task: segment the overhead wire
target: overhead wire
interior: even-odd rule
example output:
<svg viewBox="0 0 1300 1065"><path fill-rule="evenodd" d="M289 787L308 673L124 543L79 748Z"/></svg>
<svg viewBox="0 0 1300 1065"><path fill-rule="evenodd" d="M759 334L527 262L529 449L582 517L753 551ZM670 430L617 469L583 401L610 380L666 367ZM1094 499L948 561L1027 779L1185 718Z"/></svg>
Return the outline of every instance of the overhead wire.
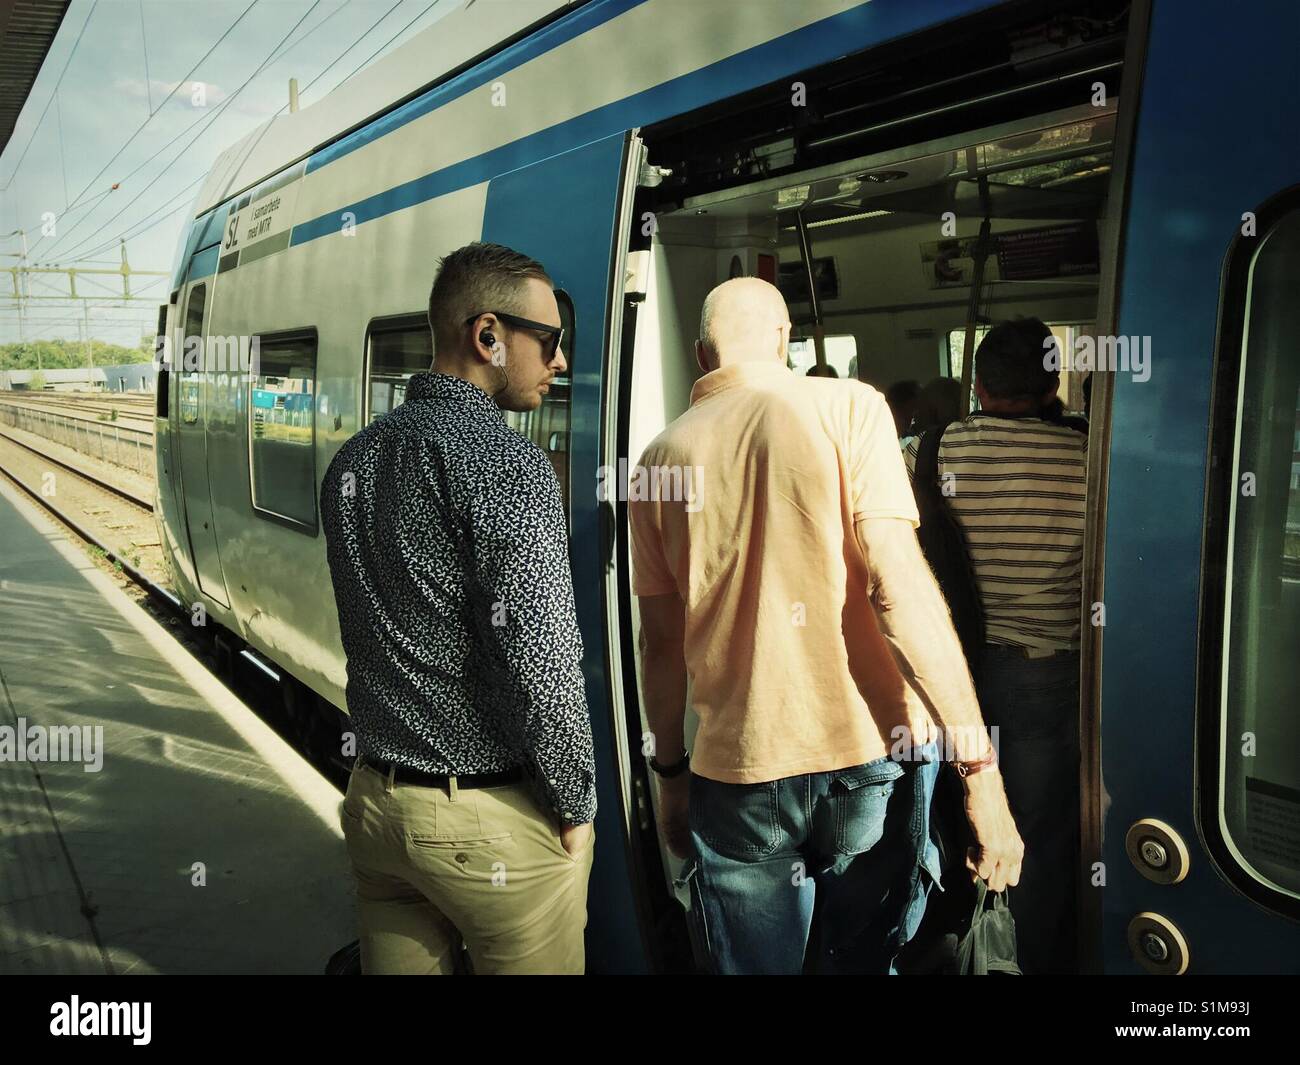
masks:
<svg viewBox="0 0 1300 1065"><path fill-rule="evenodd" d="M374 31L377 26L385 20L403 0L398 0L398 2L392 6L365 30L357 40L349 44L339 56L307 84L305 88L309 88L314 84L345 55ZM118 217L141 197L154 182L147 186L113 216L97 227L97 229L89 236L80 241L70 249L64 252L61 258L66 259L97 237L101 233ZM260 72L265 66L279 58L282 58L295 48L302 44L313 34L321 28L347 6L346 3L340 5L333 11L323 19L298 41L289 46L280 56L273 55L265 61L259 69L253 76ZM421 17L436 4L439 0L434 0L434 2L428 5L413 19L409 22L383 45L377 52L373 53L367 60L363 62L362 66L369 62L376 54L389 44L419 18ZM127 234L124 232L108 240L102 245L88 251L84 254L90 255L97 254L105 247L110 247ZM207 118L209 125L213 121L224 107L228 105L234 98L248 83L247 81L220 105L217 112ZM162 221L165 216L161 216L150 221L143 227L130 234L132 236L137 236ZM198 139L197 134L196 137L190 140L177 156L173 160L171 164L164 168L163 173L178 159L183 155L186 149ZM155 158L162 153L154 153L156 154L144 163L129 175L123 181L127 180ZM208 173L205 173L185 188L187 189L205 179ZM279 116L286 109L287 103L278 109L272 117L272 119ZM197 120L192 126L187 128L186 132L195 125L202 120ZM304 17L304 20L311 12L310 8ZM361 67L357 67L352 73L356 73ZM207 127L205 125L204 130L199 130L200 134L205 131ZM176 213L174 211L170 211L168 215ZM302 19L294 28L301 24ZM132 225L137 225L140 223L135 223ZM313 4L313 9L316 5L317 4ZM63 234L66 238L67 233Z"/></svg>
<svg viewBox="0 0 1300 1065"><path fill-rule="evenodd" d="M238 88L213 109L212 113L197 119L182 132L181 136L203 123L203 128L181 148L177 154L141 192L91 234L75 246L79 247L93 240L131 205L175 164L198 138L233 102L246 87L272 62L278 58L277 52L319 4L322 0L314 0L311 6L277 44L268 56ZM116 184L120 185L137 173L161 154L169 145L165 146ZM66 230L46 254L52 257L59 241L67 240L69 234L86 220L84 215L70 230ZM67 258L70 252L65 252L63 257Z"/></svg>
<svg viewBox="0 0 1300 1065"><path fill-rule="evenodd" d="M160 209L178 198L185 197L175 206L161 214L151 216L131 224L117 235L90 249L76 259L77 263L87 261L87 257L97 255L110 248L114 247L121 241L141 234L189 205L191 191L208 177L205 172L158 205Z"/></svg>
<svg viewBox="0 0 1300 1065"><path fill-rule="evenodd" d="M25 343L40 337L54 329L65 329L70 325L80 325L84 323L84 319L79 317L69 319L44 327L26 335L22 342L15 341L9 343ZM114 328L125 329L131 325L131 321L124 321L120 323L113 323ZM106 308L100 307L90 307L86 310L101 310ZM75 342L82 343L86 342L79 336ZM148 320L144 320L144 324L148 325ZM72 339L60 337L55 339Z"/></svg>
<svg viewBox="0 0 1300 1065"><path fill-rule="evenodd" d="M254 73L253 78L263 69L272 62L282 58L298 47L347 7L346 0L342 2L324 18L299 39L288 46L281 51L278 50L283 47L286 40L282 39L275 52ZM219 105L215 113L207 117L207 124L200 133L205 131L208 125L210 125L225 107L229 105L242 89L248 85L248 80ZM111 224L113 220L120 216L126 208L124 206L123 211L120 211L98 227L88 238L85 238L76 245L73 250L81 247L90 240L96 237ZM341 55L345 55L362 40L371 33L378 24L392 11L391 7L386 13L369 26L357 41L350 43ZM168 146L164 145L164 147L157 152L119 182L119 184L128 180L155 159ZM311 13L318 4L320 0L317 0L299 21L290 31L290 36ZM137 230L131 235L137 235L146 231L154 225L162 221L159 217L143 228ZM164 172L171 167L184 151L184 149L164 168ZM187 132L204 119L198 119L181 133ZM286 104L279 109L275 114L273 118L279 115L285 110ZM206 173L189 186L185 186L188 188L202 180L207 176ZM122 235L120 233L119 237L115 237L106 243L110 246ZM139 194L125 206L128 207L139 199ZM186 149L197 140L197 136L186 145ZM307 85L309 86L319 79L320 74ZM97 252L91 252L87 254L94 254ZM63 258L67 257L66 252ZM250 77L249 82L253 79ZM65 232L64 237L68 234Z"/></svg>
<svg viewBox="0 0 1300 1065"><path fill-rule="evenodd" d="M428 4L399 30L365 60L355 68L337 84L335 88L344 84L382 52L417 21L443 0L433 0ZM319 79L313 79L313 82L309 83L308 88L312 84Z"/></svg>
<svg viewBox="0 0 1300 1065"><path fill-rule="evenodd" d="M87 27L97 8L98 0L94 0L85 20L82 25L55 84L55 89L47 103L12 171L9 178L0 191L5 191L10 187L36 136L40 129L71 62L77 51Z"/></svg>
<svg viewBox="0 0 1300 1065"><path fill-rule="evenodd" d="M321 29L340 13L347 8L348 4L347 0L342 0L334 9L296 41L291 44L278 56L274 57L271 61L283 58L306 42L311 37ZM112 247L119 239L130 236L137 236L159 224L172 214L174 214L176 210L171 210L166 215L157 217L151 220L146 219L140 221L148 223L141 228L134 229L134 232L128 233L125 231L117 236L108 240L100 249L96 249L86 253L89 255L97 254L103 247ZM183 193L208 177L206 172L181 190ZM130 174L123 181L129 180L130 177L154 158L161 154L161 150ZM286 104L279 109L272 117L276 117L285 110ZM355 47L356 41L347 46L343 54ZM374 24L362 36L362 38L374 29ZM96 232L97 235L101 231L107 226L101 226ZM141 223L133 223L133 227L138 225ZM169 200L175 198L173 195ZM223 100L223 104L227 102ZM84 261L80 259L77 261Z"/></svg>
<svg viewBox="0 0 1300 1065"><path fill-rule="evenodd" d="M136 129L101 168L99 172L91 179L69 206L68 211L78 205L85 194L133 142L171 98L213 53L260 0L253 0L208 50L177 83L155 111L151 109L150 115Z"/></svg>
<svg viewBox="0 0 1300 1065"><path fill-rule="evenodd" d="M399 7L404 0L396 0L396 2L378 19L371 26L367 31L346 49L330 64L320 72L304 87L304 92L313 85L340 61L354 48L358 45L383 21L398 7ZM283 111L284 107L279 110Z"/></svg>
<svg viewBox="0 0 1300 1065"><path fill-rule="evenodd" d="M107 300L112 302L103 306L118 310L127 311L132 310L130 304L131 298L168 281L166 277L155 277L135 285L130 298L110 291L74 295L54 289L54 297L70 303L79 303L89 299ZM66 305L62 307L51 307L38 305L25 312L27 318L32 321L45 320L49 316L38 312L45 311L55 312L66 309ZM10 295L1 298L12 302L15 298ZM53 288L52 282L42 281L48 287ZM8 307L9 310L17 310L17 307ZM83 277L82 281L90 280Z"/></svg>
<svg viewBox="0 0 1300 1065"><path fill-rule="evenodd" d="M143 0L138 0L138 7L141 28L143 60L145 72L145 83L148 109L151 119L155 113L152 104L152 89L149 66L147 34L143 8ZM160 107L166 103L165 99Z"/></svg>
<svg viewBox="0 0 1300 1065"><path fill-rule="evenodd" d="M65 200L65 208L68 201L68 191L65 144L61 116L61 106L58 100L58 94L56 90L55 97L56 127L58 134L62 182Z"/></svg>
<svg viewBox="0 0 1300 1065"><path fill-rule="evenodd" d="M200 133L204 132L218 116L255 77L263 71L268 65L299 46L341 12L348 4L342 3L331 12L297 41L285 48L285 44L292 35L311 14L319 4L320 0L316 0L311 6L274 48L270 56L228 97L215 109L213 114L206 116L206 123ZM80 241L65 253L64 258L87 245L142 196L166 173L174 166L184 152L197 140L197 136L186 143L183 149L162 169L158 175L118 212L102 224L91 234ZM97 255L106 249L131 236L136 236L159 224L167 218L184 208L186 204L183 202L164 214L148 219L142 219L117 236L86 252L86 256ZM381 15L351 44L341 52L339 56L309 81L305 87L308 89L320 80L350 51L363 41L367 37L401 5L402 0L398 0ZM339 85L348 80L387 48L416 22L431 10L441 0L432 0L377 49L373 52L338 83ZM168 198L167 202L183 195L206 177L206 172L177 193ZM252 4L234 21L217 43L219 45L234 27L259 0L253 0ZM161 154L161 149L139 166L121 181L126 181L137 173ZM166 278L155 278L150 281L137 287L136 292L140 292L162 283ZM94 201L100 201L111 189L94 196ZM200 118L193 123L183 132L187 132L205 119ZM280 115L286 108L287 104L279 108L273 117ZM205 55L204 59L213 52L218 45L214 45ZM129 310L131 308L120 306L113 309ZM66 239L70 232L66 229L62 235ZM101 176L112 160L100 171ZM159 106L159 111L168 100L164 100ZM200 64L196 64L191 73L204 61L200 59ZM177 91L174 89L167 99ZM116 154L119 155L126 145ZM89 202L83 206L92 206ZM75 261L85 261L83 258ZM86 25L83 23L82 32ZM97 180L100 175L91 181ZM79 195L84 195L84 190ZM185 78L178 85L183 83Z"/></svg>

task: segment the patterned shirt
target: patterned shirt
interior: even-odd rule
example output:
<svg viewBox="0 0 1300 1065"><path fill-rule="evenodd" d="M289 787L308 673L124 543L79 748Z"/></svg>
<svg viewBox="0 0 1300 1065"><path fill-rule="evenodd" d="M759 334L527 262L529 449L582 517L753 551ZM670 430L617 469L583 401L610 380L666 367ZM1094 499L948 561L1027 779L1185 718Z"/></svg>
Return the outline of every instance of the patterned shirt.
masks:
<svg viewBox="0 0 1300 1065"><path fill-rule="evenodd" d="M425 372L409 379L405 402L349 439L333 459L321 486L321 513L347 666L347 702L361 755L434 773L463 774L494 772L520 766L533 778L539 797L567 823L592 821L595 811L594 754L581 665L583 648L576 620L564 511L554 470L541 449L506 425L500 410L488 395L465 379Z"/></svg>
<svg viewBox="0 0 1300 1065"><path fill-rule="evenodd" d="M947 428L940 443L938 471L948 502L965 533L985 615L987 643L1044 649L1077 649L1080 643L1081 578L1086 512L1086 436L1070 428L1034 418L1003 417L977 412ZM913 472L920 440L909 443L905 456L909 473Z"/></svg>

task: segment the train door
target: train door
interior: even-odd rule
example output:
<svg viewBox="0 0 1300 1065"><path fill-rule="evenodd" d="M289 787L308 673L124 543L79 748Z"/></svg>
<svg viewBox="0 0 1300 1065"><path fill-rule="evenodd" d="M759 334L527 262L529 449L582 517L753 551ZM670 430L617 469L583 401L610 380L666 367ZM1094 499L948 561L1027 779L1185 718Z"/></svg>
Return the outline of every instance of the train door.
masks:
<svg viewBox="0 0 1300 1065"><path fill-rule="evenodd" d="M180 366L176 425L181 489L189 543L200 590L222 606L229 606L218 550L212 511L207 460L206 431L207 409L210 399L204 350L205 333L203 326L210 284L207 280L191 286L186 298L184 317L184 341L177 361Z"/></svg>
<svg viewBox="0 0 1300 1065"><path fill-rule="evenodd" d="M608 365L606 354L619 327L620 305L614 301L616 268L621 264L630 206L627 184L639 164L641 150L637 138L629 132L600 140L493 179L488 187L482 239L503 244L539 259L568 299L559 299L570 330L568 388L553 389L546 406L518 428L529 433L567 475L560 478L567 491L571 534L570 549L578 618L585 641L584 669L595 744L598 796L596 857L589 887L587 945L589 972L638 971L647 967L638 918L639 875L633 846L634 802L628 776L627 731L621 700L611 697L611 660L617 661L618 647L607 647L598 635L606 632L604 589L612 553L612 525L597 498L598 470L608 459L603 432Z"/></svg>
<svg viewBox="0 0 1300 1065"><path fill-rule="evenodd" d="M159 539L172 564L187 581L195 581L188 546L178 542L183 506L178 468L179 450L175 441L179 415L177 397L181 365L180 354L168 339L178 331L180 289L173 291L170 301L160 308L156 354L157 369L155 407L156 490L155 494Z"/></svg>
<svg viewBox="0 0 1300 1065"><path fill-rule="evenodd" d="M1098 645L1100 742L1091 808L1101 827L1101 863L1090 870L1101 900L1099 965L1107 972L1295 972L1300 964L1300 734L1295 723L1296 637L1300 616L1300 492L1297 475L1296 291L1300 283L1300 154L1293 118L1300 106L1294 51L1300 13L1286 5L1248 4L1253 13L1203 0L1150 3L1112 342L1111 403L1103 584L1092 610Z"/></svg>

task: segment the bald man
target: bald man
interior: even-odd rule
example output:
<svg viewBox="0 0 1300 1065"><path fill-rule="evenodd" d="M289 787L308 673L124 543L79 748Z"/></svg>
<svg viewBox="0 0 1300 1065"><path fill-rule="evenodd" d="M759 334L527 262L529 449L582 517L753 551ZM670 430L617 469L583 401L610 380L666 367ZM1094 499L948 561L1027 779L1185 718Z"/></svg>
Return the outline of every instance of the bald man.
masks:
<svg viewBox="0 0 1300 1065"><path fill-rule="evenodd" d="M705 300L695 354L701 370L688 410L651 443L643 456L652 498L630 501L634 591L639 600L645 710L655 742L651 765L660 778L660 815L668 846L687 861L680 880L691 887L691 918L719 973L889 973L899 949L916 932L939 867L927 823L940 754L938 734L966 784L966 808L977 842L967 864L996 891L1016 882L1023 853L956 634L914 532L919 520L889 409L880 394L861 382L797 376L786 365L790 324L783 298L771 284L753 278L728 280ZM687 678L699 723L690 755L684 749ZM685 470L695 471L690 499L672 498Z"/></svg>

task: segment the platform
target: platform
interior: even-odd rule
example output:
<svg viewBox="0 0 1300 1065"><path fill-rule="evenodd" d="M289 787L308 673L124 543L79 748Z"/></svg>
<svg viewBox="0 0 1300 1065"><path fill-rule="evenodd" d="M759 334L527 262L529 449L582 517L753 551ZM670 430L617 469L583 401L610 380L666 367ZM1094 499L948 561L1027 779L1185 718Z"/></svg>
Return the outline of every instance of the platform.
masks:
<svg viewBox="0 0 1300 1065"><path fill-rule="evenodd" d="M330 954L356 936L351 877L338 819L340 793L117 587L33 502L0 480L0 973L321 973ZM51 756L55 734L64 760L41 760Z"/></svg>

